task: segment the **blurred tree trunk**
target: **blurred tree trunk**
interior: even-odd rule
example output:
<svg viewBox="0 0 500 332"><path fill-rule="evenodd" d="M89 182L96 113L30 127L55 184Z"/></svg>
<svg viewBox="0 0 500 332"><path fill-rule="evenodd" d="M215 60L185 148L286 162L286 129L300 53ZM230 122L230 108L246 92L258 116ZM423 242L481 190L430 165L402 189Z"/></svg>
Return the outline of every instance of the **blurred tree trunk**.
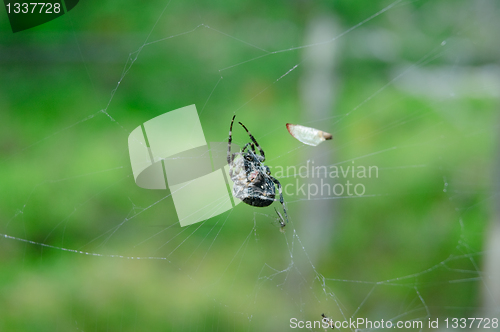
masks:
<svg viewBox="0 0 500 332"><path fill-rule="evenodd" d="M483 312L481 317L496 318L500 317L500 204L497 204L491 221L486 233L487 234L485 246L484 275L484 284L482 297L483 297ZM493 179L498 179L500 175L500 142L497 141L497 149L496 162L493 169L492 176ZM498 195L500 192L500 184L497 180L493 188L495 195L493 196L495 200L498 200Z"/></svg>
<svg viewBox="0 0 500 332"><path fill-rule="evenodd" d="M329 120L325 123L323 119L330 118L334 115L334 106L337 81L335 73L336 56L339 44L334 41L317 46L305 48L303 52L302 75L300 82L299 93L302 104L302 124L309 125L325 131L332 130L329 126L334 122ZM303 244L313 265L317 266L317 262L325 248L331 241L335 218L335 200L321 200L318 195L301 205L300 214L296 226ZM331 40L340 33L335 18L332 14L322 14L312 15L306 26L304 44L307 45L323 43ZM302 161L314 160L314 166L329 165L334 162L335 156L331 153L333 146L328 147L324 146L332 142L325 142L317 147L304 147ZM308 178L306 183L315 183L320 187L320 179Z"/></svg>

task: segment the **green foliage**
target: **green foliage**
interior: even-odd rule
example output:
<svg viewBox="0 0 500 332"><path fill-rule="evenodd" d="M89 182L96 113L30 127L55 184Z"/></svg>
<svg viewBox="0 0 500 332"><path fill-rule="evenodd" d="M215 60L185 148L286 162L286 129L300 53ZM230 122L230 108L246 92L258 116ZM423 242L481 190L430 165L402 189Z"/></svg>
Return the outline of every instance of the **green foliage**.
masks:
<svg viewBox="0 0 500 332"><path fill-rule="evenodd" d="M437 95L425 88L429 81L417 81L422 71L434 73L445 67L450 75L459 74L462 58L471 72L490 62L492 51L486 52L493 31L480 14L466 32L469 39L456 42L462 22L449 17L442 9L466 12L470 3L446 1L402 3L340 38L334 76L338 84L329 120L310 118L301 101L300 88L306 70L303 63L304 37L319 8L339 24L337 36L390 4L385 1L367 1L365 7L351 1L337 1L334 5L293 2L102 2L82 1L69 15L16 35L2 22L2 55L0 65L1 152L0 173L0 233L38 243L0 239L0 331L86 331L283 330L291 316L312 319L329 310L339 320L337 297L350 316L363 302L358 316L385 315L416 298L413 286L418 287L433 316L452 316L447 307L462 308L453 317L472 317L480 302L481 281L449 285L453 279L479 277L485 229L492 218L491 183L498 101L494 95L468 93L474 86L456 86L456 95ZM243 204L202 224L180 229L169 192L138 189L131 173L127 144L128 133L142 123L165 112L193 103L197 106L207 142L226 141L230 118L235 112L265 148L269 166L304 165L305 148L289 136L284 125L288 122L313 123L334 133L334 140L322 144L328 165L360 158L356 165L378 165L381 176L366 181L368 197L323 202L333 206L336 215L299 220L300 211L313 205L287 196L292 223L283 236L275 223L272 209L257 209ZM313 270L294 235L294 227L303 230L316 219L328 220L334 227L326 242L317 243L320 251ZM105 255L161 258L141 261L67 252L57 247ZM393 39L389 52L377 48L381 31ZM384 283L364 302L373 285L338 280ZM233 141L242 146L248 139L239 128ZM292 259L289 251L292 242L299 254ZM447 259L469 253L474 259ZM450 40L450 48L441 48L441 41ZM294 178L282 178L282 184L293 183Z"/></svg>

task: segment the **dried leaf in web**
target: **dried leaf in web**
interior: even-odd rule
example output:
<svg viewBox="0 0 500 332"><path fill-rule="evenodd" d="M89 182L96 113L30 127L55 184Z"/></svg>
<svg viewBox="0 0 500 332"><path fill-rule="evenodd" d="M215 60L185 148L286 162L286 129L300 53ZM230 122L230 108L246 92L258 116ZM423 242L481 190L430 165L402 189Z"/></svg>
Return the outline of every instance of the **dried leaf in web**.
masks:
<svg viewBox="0 0 500 332"><path fill-rule="evenodd" d="M288 130L291 135L301 142L308 145L315 146L326 140L333 139L331 134L314 128L291 124L287 123L286 125Z"/></svg>

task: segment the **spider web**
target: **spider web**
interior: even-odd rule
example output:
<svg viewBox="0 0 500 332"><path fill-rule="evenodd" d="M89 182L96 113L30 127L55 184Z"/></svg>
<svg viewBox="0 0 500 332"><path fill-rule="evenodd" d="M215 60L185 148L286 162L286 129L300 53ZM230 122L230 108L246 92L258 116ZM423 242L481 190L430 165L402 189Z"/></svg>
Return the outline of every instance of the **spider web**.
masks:
<svg viewBox="0 0 500 332"><path fill-rule="evenodd" d="M180 330L185 331L278 331L290 329L290 321L320 321L322 313L337 322L361 318L373 321L423 322L423 329L437 319L442 330L445 318L499 317L496 271L488 266L499 254L490 245L494 230L496 190L495 155L500 68L495 64L499 51L495 38L499 8L495 1L417 1L371 2L363 9L346 3L313 5L303 2L281 4L251 3L246 10L227 4L191 4L173 1L148 4L144 11L135 4L108 5L83 3L62 20L19 36L5 36L7 52L2 56L4 127L2 153L1 257L3 266L0 328L7 330L88 331ZM226 142L232 115L248 127L266 153L266 163L285 189L284 195L290 221L281 233L273 207L257 208L242 204L214 218L180 228L170 190L146 190L134 185L126 139L133 129L157 115L195 103L208 142ZM287 121L332 132L334 139L310 148L293 139L285 129ZM233 128L233 141L241 147L250 140L242 128ZM363 185L363 194L347 194L347 182ZM39 51L22 59L15 55L36 46ZM359 169L377 169L371 176L358 177ZM312 166L326 170L322 177ZM423 330L417 324L409 330Z"/></svg>

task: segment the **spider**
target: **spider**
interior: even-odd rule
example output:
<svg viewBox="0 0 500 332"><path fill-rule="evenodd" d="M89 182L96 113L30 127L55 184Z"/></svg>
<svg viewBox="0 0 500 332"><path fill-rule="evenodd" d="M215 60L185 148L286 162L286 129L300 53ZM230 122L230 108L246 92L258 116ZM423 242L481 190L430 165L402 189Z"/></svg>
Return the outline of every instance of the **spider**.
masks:
<svg viewBox="0 0 500 332"><path fill-rule="evenodd" d="M233 196L240 199L245 203L253 206L264 207L271 205L275 201L276 191L275 185L278 187L280 202L282 205L285 216L286 222L288 222L288 218L285 206L280 182L272 176L269 167L264 165L265 157L264 152L247 128L240 122L239 123L247 132L252 142L246 143L240 152L231 153L232 131L235 116L233 116L231 123L229 132L228 145L227 161L229 165L229 175L234 184L233 187ZM281 217L280 224L282 228L286 225ZM255 147L258 148L260 155L257 155Z"/></svg>

